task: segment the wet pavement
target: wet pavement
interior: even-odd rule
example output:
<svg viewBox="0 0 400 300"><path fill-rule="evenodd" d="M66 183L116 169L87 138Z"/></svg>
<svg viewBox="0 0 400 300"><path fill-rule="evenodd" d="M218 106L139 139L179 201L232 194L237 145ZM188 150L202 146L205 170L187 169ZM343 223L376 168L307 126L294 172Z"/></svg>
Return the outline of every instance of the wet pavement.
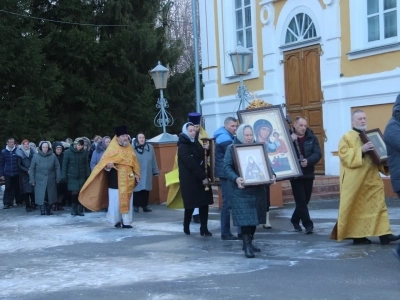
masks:
<svg viewBox="0 0 400 300"><path fill-rule="evenodd" d="M337 217L338 199L310 202L310 212L316 231L311 235L295 232L289 221L294 205L290 204L271 210L272 229L257 228L255 244L263 250L253 259L244 258L241 241L221 241L220 236L219 209L210 207L209 229L213 234L212 238L199 236L199 224L191 224L191 236L186 236L182 230L183 211L169 209L162 205L153 205L150 213L134 213L133 229L116 229L105 221L105 212L86 213L84 217L72 217L68 208L63 211L56 211L53 216L40 216L38 211L27 213L24 208L0 209L0 299L57 299L120 299L158 299L162 300L201 299L400 299L400 264L391 253L396 244L380 245L378 238L372 236L373 245L353 245L351 241L338 242L330 241L328 237ZM396 199L387 199L393 233L400 233L400 201Z"/></svg>

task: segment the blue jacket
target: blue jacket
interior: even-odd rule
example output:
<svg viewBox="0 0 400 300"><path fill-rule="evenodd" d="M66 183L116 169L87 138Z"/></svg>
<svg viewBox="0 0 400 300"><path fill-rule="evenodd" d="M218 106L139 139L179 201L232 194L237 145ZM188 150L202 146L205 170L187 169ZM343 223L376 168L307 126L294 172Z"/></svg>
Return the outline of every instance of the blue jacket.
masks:
<svg viewBox="0 0 400 300"><path fill-rule="evenodd" d="M0 176L15 176L19 174L18 159L17 152L16 154L17 147L16 147L11 151L9 151L7 147L1 151L0 158Z"/></svg>
<svg viewBox="0 0 400 300"><path fill-rule="evenodd" d="M220 178L226 178L224 171L224 158L226 150L229 145L233 143L234 139L234 137L228 130L223 127L221 127L215 131L214 135L215 141L216 139L215 148L215 161L214 176Z"/></svg>

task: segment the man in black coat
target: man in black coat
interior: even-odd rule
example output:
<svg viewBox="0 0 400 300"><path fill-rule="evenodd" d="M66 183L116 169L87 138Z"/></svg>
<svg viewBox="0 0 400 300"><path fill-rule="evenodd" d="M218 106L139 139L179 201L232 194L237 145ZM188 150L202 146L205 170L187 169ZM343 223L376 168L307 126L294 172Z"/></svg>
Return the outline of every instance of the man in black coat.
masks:
<svg viewBox="0 0 400 300"><path fill-rule="evenodd" d="M21 205L20 193L19 182L19 172L18 161L16 152L17 148L16 149L14 137L7 140L7 144L6 148L1 151L0 158L0 179L5 181L5 189L3 197L3 202L4 206L3 209L7 209L13 207L14 198L16 199L17 205Z"/></svg>
<svg viewBox="0 0 400 300"><path fill-rule="evenodd" d="M297 117L294 123L293 130L294 131L291 135L295 148L302 170L303 176L290 180L292 190L296 205L296 207L291 218L291 222L297 232L303 231L300 225L300 220L305 228L305 233L309 234L313 233L313 223L310 217L308 207L312 192L313 186L313 182L315 178L314 172L315 166L322 157L320 146L317 138L310 129L307 128L307 119L303 117Z"/></svg>

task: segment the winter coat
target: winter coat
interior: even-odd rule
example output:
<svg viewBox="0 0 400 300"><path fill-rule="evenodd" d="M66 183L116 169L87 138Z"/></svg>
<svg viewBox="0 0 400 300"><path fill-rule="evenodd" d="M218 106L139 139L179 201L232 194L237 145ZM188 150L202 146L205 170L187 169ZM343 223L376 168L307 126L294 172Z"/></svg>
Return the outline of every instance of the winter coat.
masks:
<svg viewBox="0 0 400 300"><path fill-rule="evenodd" d="M315 165L318 163L322 156L321 149L317 138L311 130L308 127L305 134L306 138L303 145L304 151L304 158L307 159L307 167L303 168L302 166L301 168L303 176L296 178L303 179L315 179ZM296 153L298 158L300 158L295 142L293 142Z"/></svg>
<svg viewBox="0 0 400 300"><path fill-rule="evenodd" d="M68 190L71 191L80 191L86 180L89 177L90 173L87 151L83 149L79 151L74 146L69 148L64 154L62 170L62 180L67 182Z"/></svg>
<svg viewBox="0 0 400 300"><path fill-rule="evenodd" d="M268 197L267 192L269 193L269 185L261 185L247 186L243 189L239 189L236 183L236 180L239 176L235 170L232 152L232 145L229 145L224 156L224 168L225 178L229 179L227 181L232 209L232 214L233 224L236 226L255 226L266 223L266 215L268 203ZM240 143L239 141L235 140L235 143Z"/></svg>
<svg viewBox="0 0 400 300"><path fill-rule="evenodd" d="M220 178L225 178L224 167L224 158L226 150L229 145L233 143L234 137L225 127L221 127L214 133L215 143L215 161L214 176Z"/></svg>
<svg viewBox="0 0 400 300"><path fill-rule="evenodd" d="M57 160L58 160L60 165L61 173L62 175L62 167L65 150L65 148L63 142L54 142L53 145L52 149L54 149L54 153L56 156ZM66 195L68 191L66 182L65 181L61 181L57 183L57 195ZM58 154L55 151L55 149L60 146L62 147L62 151L60 155L56 155Z"/></svg>
<svg viewBox="0 0 400 300"><path fill-rule="evenodd" d="M43 206L47 190L47 195L49 204L54 204L57 199L57 192L56 183L60 180L61 176L59 163L56 157L50 148L47 153L43 153L40 149L33 157L30 168L29 175L31 184L34 184L35 196L35 203Z"/></svg>
<svg viewBox="0 0 400 300"><path fill-rule="evenodd" d="M18 166L20 171L19 175L20 185L20 190L21 194L33 193L34 189L32 185L29 182L29 170L33 157L36 153L36 151L32 148L29 149L29 156L27 156L24 150L20 148L18 148L16 152L18 161Z"/></svg>
<svg viewBox="0 0 400 300"><path fill-rule="evenodd" d="M100 142L96 144L98 145L93 144L92 149L93 149L92 154L90 161L90 170L93 170L94 168L100 160L106 149L103 146L101 142Z"/></svg>
<svg viewBox="0 0 400 300"><path fill-rule="evenodd" d="M134 192L145 190L150 191L152 190L152 184L153 176L158 176L159 172L153 146L146 142L142 148L135 147L135 144L132 146L135 153L140 166L140 181L136 187L135 186Z"/></svg>
<svg viewBox="0 0 400 300"><path fill-rule="evenodd" d="M179 176L181 192L185 209L191 209L202 206L212 204L213 202L213 197L211 188L207 191L205 191L205 187L202 183L203 180L207 178L204 167L204 152L203 148L196 138L193 143L185 134L180 134L178 142L178 158Z"/></svg>
<svg viewBox="0 0 400 300"><path fill-rule="evenodd" d="M400 192L400 139L399 141L400 133L400 118L392 117L389 121L384 131L384 141L386 145L387 151L389 168L390 172L390 177L393 189L396 193Z"/></svg>
<svg viewBox="0 0 400 300"><path fill-rule="evenodd" d="M0 176L15 176L19 174L18 161L16 153L18 147L14 147L13 150L9 151L7 146L6 148L1 151L0 158Z"/></svg>

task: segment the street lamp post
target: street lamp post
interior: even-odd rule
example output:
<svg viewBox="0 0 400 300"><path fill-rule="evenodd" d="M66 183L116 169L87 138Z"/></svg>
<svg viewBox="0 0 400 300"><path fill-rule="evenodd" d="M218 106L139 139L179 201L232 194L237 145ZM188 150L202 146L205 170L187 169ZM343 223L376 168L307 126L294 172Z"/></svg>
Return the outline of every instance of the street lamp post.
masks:
<svg viewBox="0 0 400 300"><path fill-rule="evenodd" d="M244 109L245 102L247 102L246 98L250 96L249 92L247 88L244 84L242 75L248 74L248 70L250 65L252 53L250 50L242 46L240 42L239 42L237 47L235 51L229 53L229 54L235 74L235 75L239 76L240 80L240 84L237 90L236 96L240 99L239 109Z"/></svg>
<svg viewBox="0 0 400 300"><path fill-rule="evenodd" d="M167 81L169 77L169 70L158 62L157 66L149 72L154 82L156 89L160 89L160 97L157 101L156 107L160 109L154 120L154 124L158 127L163 127L163 133L166 133L166 126L171 126L174 122L172 115L165 110L168 106L168 101L164 98L163 91L167 86Z"/></svg>

